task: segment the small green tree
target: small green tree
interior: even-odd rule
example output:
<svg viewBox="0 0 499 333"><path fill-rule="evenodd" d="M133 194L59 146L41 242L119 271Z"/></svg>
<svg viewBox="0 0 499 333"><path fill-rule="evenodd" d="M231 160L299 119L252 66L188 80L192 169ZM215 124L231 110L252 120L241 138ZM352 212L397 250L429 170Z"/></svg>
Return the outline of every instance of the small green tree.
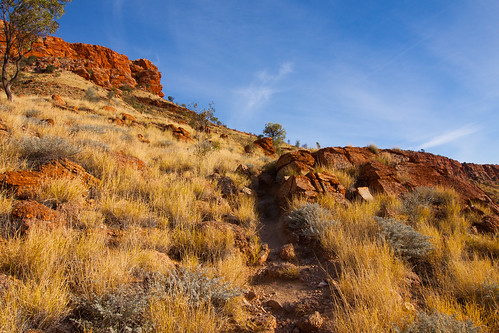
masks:
<svg viewBox="0 0 499 333"><path fill-rule="evenodd" d="M64 14L64 7L69 0L0 0L0 14L3 21L3 32L5 41L5 45L1 77L3 88L9 100L13 100L11 88L19 73L21 61L26 54L30 52L33 44L38 38L46 36L55 32L58 28L57 20ZM9 76L7 69L11 60L15 65L14 73Z"/></svg>
<svg viewBox="0 0 499 333"><path fill-rule="evenodd" d="M267 123L263 131L263 134L273 139L274 145L279 145L284 142L284 141L286 137L286 132L283 128L279 123Z"/></svg>

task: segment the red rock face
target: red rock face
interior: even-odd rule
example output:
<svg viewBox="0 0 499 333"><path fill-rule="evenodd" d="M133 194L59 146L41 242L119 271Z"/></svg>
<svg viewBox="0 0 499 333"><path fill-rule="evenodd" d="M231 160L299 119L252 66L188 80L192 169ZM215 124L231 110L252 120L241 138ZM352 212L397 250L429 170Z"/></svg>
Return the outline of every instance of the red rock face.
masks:
<svg viewBox="0 0 499 333"><path fill-rule="evenodd" d="M349 147L330 147L319 150L311 155L305 151L296 151L281 156L277 163L277 182L285 181L281 183L279 195L281 199L287 199L295 195L301 195L313 199L319 192L334 193L341 193L334 183L328 190L323 185L331 183L320 178L320 185L312 173L303 176L307 169L317 165L323 165L343 169L355 166L359 172L356 187L368 187L373 193L385 193L395 195L401 195L418 187L425 187L442 186L454 189L465 203L479 202L486 205L494 212L499 215L499 206L480 188L474 183L497 184L499 177L499 165L482 165L463 163L441 156L426 153L396 150L381 150L377 155L367 148ZM288 169L299 175L286 178L278 172ZM486 226L495 224L488 221Z"/></svg>
<svg viewBox="0 0 499 333"><path fill-rule="evenodd" d="M124 86L136 87L157 95L163 97L161 81L161 74L156 66L150 61L146 59L141 59L133 61L129 60L127 56L118 53L108 48L102 46L79 43L69 43L57 37L48 36L35 43L31 52L25 57L34 56L39 58L34 66L43 69L48 65L52 65L58 68L70 71L106 89L117 88ZM0 51L3 52L5 43L3 35L0 35ZM0 28L4 25L0 22ZM4 29L0 29L1 34Z"/></svg>

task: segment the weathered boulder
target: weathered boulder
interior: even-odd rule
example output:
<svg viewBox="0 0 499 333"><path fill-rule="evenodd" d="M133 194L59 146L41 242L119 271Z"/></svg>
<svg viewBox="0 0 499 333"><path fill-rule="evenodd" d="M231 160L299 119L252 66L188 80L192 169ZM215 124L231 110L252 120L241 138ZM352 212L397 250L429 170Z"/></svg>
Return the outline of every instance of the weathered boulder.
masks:
<svg viewBox="0 0 499 333"><path fill-rule="evenodd" d="M138 133L140 134L137 134L138 139L140 142L149 144L150 142L150 140L145 138L142 134Z"/></svg>
<svg viewBox="0 0 499 333"><path fill-rule="evenodd" d="M178 140L178 141L189 142L193 140L190 136L189 132L182 127L178 126L178 127L172 124L169 124L164 127L168 130L171 131L174 138Z"/></svg>
<svg viewBox="0 0 499 333"><path fill-rule="evenodd" d="M133 124L131 123L136 122L136 118L132 115L125 113L121 113L121 119L127 124Z"/></svg>
<svg viewBox="0 0 499 333"><path fill-rule="evenodd" d="M314 169L310 166L301 162L297 161L292 161L292 162L280 168L276 175L276 182L278 182L279 183L283 181L286 176L297 175L305 175Z"/></svg>
<svg viewBox="0 0 499 333"><path fill-rule="evenodd" d="M313 314L306 316L302 318L298 321L297 325L300 330L300 332L316 332L320 330L324 322L324 320L320 314L319 312L315 311Z"/></svg>
<svg viewBox="0 0 499 333"><path fill-rule="evenodd" d="M337 147L330 147L321 149L314 154L315 159L317 164L319 165L331 167L339 169L345 169L351 167L353 165L347 158L345 149Z"/></svg>
<svg viewBox="0 0 499 333"><path fill-rule="evenodd" d="M311 179L306 176L298 175L294 175L286 179L281 185L276 196L281 204L284 205L294 197L297 196L301 196L306 198L310 200L316 198L318 194L316 188L312 184Z"/></svg>
<svg viewBox="0 0 499 333"><path fill-rule="evenodd" d="M282 168L291 163L296 162L302 165L307 165L305 166L312 167L315 163L315 159L309 151L303 150L297 150L292 152L284 154L280 157L276 163L276 170L278 171Z"/></svg>
<svg viewBox="0 0 499 333"><path fill-rule="evenodd" d="M394 195L399 195L409 191L400 182L396 170L393 166L389 166L377 161L370 161L361 166L359 170L359 176L357 183L362 187L366 186L376 193L384 193Z"/></svg>
<svg viewBox="0 0 499 333"><path fill-rule="evenodd" d="M66 102L64 100L60 95L56 94L55 94L53 95L52 96L52 103L56 106L60 106L64 107L66 106Z"/></svg>
<svg viewBox="0 0 499 333"><path fill-rule="evenodd" d="M368 187L359 187L356 189L356 193L359 199L366 201L373 201L374 199L374 198L370 192Z"/></svg>
<svg viewBox="0 0 499 333"><path fill-rule="evenodd" d="M275 155L276 153L275 147L274 147L272 138L268 137L264 137L266 138L257 139L257 140L253 142L253 145L259 148L263 151L265 155L270 156Z"/></svg>
<svg viewBox="0 0 499 333"><path fill-rule="evenodd" d="M18 199L30 199L35 198L37 189L41 182L47 179L75 178L79 179L90 188L99 185L100 181L85 171L85 169L79 165L65 158L51 161L38 167L35 171L11 171L0 174L0 188L2 188L13 192Z"/></svg>
<svg viewBox="0 0 499 333"><path fill-rule="evenodd" d="M134 168L140 170L145 170L146 166L145 162L136 157L129 155L128 155L123 152L113 152L110 154L112 154L115 160L119 166L124 167L129 167Z"/></svg>
<svg viewBox="0 0 499 333"><path fill-rule="evenodd" d="M63 225L63 221L60 214L56 211L49 208L33 200L24 200L15 204L11 213L11 218L15 223L18 230L22 233L26 232L29 228L35 224L42 224L47 227L52 228Z"/></svg>
<svg viewBox="0 0 499 333"><path fill-rule="evenodd" d="M289 243L282 246L279 250L279 255L281 259L288 261L292 261L296 260L296 255L295 250L293 244Z"/></svg>

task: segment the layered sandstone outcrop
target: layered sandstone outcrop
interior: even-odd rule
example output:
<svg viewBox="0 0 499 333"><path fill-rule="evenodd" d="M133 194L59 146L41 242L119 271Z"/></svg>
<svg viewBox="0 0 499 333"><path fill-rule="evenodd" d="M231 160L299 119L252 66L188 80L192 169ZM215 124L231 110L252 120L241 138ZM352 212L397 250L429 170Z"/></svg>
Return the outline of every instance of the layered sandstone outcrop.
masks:
<svg viewBox="0 0 499 333"><path fill-rule="evenodd" d="M156 66L150 61L146 59L141 59L132 61L126 56L118 53L108 48L102 46L79 43L69 43L57 37L48 36L35 42L32 49L25 57L34 56L38 59L28 67L32 69L37 69L41 70L45 69L48 65L52 65L56 68L70 71L106 89L119 88L126 86L134 88L139 88L157 95L163 97L161 81L161 74ZM4 37L0 33L0 52L2 52L5 46ZM0 20L0 32L2 32L3 22Z"/></svg>
<svg viewBox="0 0 499 333"><path fill-rule="evenodd" d="M495 215L499 217L499 205L485 192L477 185L488 184L495 188L499 188L499 165L481 165L469 163L463 163L441 156L420 152L396 150L381 150L374 152L368 148L348 147L328 147L313 153L304 150L300 150L282 155L276 163L276 173L274 179L279 185L278 197L282 203L297 195L312 199L320 193L328 193L336 196L345 194L345 190L334 176L321 174L314 171L317 167L331 167L335 169L350 169L355 168L357 172L356 182L350 192L355 194L359 187L374 193L384 193L398 196L411 191L418 187L426 187L441 186L454 189L464 203L471 206L475 203L479 203L488 207ZM493 219L493 223L495 229L497 223Z"/></svg>

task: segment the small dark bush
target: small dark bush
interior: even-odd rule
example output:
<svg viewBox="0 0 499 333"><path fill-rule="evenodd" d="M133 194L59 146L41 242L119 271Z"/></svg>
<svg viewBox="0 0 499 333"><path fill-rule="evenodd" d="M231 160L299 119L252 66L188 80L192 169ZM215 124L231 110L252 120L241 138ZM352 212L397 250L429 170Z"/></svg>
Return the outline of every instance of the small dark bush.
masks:
<svg viewBox="0 0 499 333"><path fill-rule="evenodd" d="M32 109L31 110L27 110L25 113L25 117L28 118L35 118L39 117L42 113L41 111Z"/></svg>
<svg viewBox="0 0 499 333"><path fill-rule="evenodd" d="M50 64L49 66L48 64L44 70L44 73L46 73L50 74L55 72L56 68L54 65Z"/></svg>

